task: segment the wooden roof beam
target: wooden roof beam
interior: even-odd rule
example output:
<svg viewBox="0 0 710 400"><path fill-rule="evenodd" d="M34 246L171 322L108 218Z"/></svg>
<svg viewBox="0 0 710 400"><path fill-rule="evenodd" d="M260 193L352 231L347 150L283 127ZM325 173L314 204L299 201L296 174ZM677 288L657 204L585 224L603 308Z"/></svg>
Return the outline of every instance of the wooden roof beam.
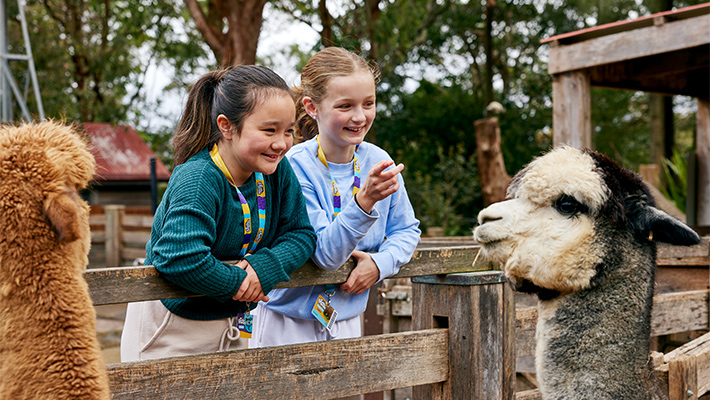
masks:
<svg viewBox="0 0 710 400"><path fill-rule="evenodd" d="M566 72L666 53L699 46L710 46L710 30L706 28L710 25L710 13L692 18L663 24L659 26L651 26L630 31L621 32L568 45L561 46L556 41L551 43L549 55L549 73L553 75Z"/></svg>

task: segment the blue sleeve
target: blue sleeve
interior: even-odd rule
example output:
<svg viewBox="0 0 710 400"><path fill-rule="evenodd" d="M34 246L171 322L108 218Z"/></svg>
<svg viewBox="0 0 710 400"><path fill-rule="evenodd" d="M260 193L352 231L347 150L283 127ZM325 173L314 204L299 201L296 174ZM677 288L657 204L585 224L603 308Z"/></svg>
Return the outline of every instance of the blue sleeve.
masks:
<svg viewBox="0 0 710 400"><path fill-rule="evenodd" d="M388 214L385 235L386 239L380 247L378 252L370 255L380 271L380 277L378 282L399 272L400 267L410 261L413 254L421 238L421 232L419 228L419 222L416 218L403 181L400 174L399 178L400 188L393 194Z"/></svg>
<svg viewBox="0 0 710 400"><path fill-rule="evenodd" d="M352 201L345 206L337 218L331 222L317 194L316 187L310 179L309 175L303 173L299 175L311 223L317 234L317 239L315 252L312 258L317 265L324 269L333 271L338 269L348 260L360 241L367 233L369 229L376 221L379 215L376 211L369 215L363 211Z"/></svg>

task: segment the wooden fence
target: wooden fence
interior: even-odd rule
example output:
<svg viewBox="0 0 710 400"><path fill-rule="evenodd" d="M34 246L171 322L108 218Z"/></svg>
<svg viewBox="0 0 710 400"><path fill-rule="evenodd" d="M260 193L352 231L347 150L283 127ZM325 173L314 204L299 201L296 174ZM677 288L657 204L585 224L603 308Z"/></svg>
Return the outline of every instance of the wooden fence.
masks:
<svg viewBox="0 0 710 400"><path fill-rule="evenodd" d="M413 331L341 340L126 363L108 365L113 398L180 399L272 398L323 399L412 387L415 399L540 399L538 391L515 392L515 356L534 354L534 335L537 313L535 308L515 308L514 296L500 271L491 270L489 265L477 259L480 247L473 245L443 247L424 242L411 260L394 278L412 278L412 305ZM191 296L192 294L161 279L152 266L90 269L85 274L95 305ZM670 353L653 357L656 370L667 385L671 399L696 399L710 389L710 337L706 335ZM659 295L654 298L653 331L655 335L708 328L708 289ZM354 266L352 260L335 272L322 271L309 262L293 274L290 282L282 283L276 287L292 287L344 282ZM661 250L661 260L668 253ZM704 248L706 260L708 252L706 243Z"/></svg>
<svg viewBox="0 0 710 400"><path fill-rule="evenodd" d="M113 267L124 265L133 265L135 259L145 258L145 245L149 241L151 228L153 220L149 207L127 207L123 205L107 205L105 206L93 206L90 217L91 235L91 250L89 254L89 266L93 268L98 266Z"/></svg>

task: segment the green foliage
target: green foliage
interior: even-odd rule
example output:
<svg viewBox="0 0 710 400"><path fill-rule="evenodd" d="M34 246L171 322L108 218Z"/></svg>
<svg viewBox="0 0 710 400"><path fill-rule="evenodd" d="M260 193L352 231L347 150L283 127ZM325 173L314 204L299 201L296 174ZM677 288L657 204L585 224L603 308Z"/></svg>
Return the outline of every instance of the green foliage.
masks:
<svg viewBox="0 0 710 400"><path fill-rule="evenodd" d="M680 210L685 214L686 208L687 180L687 165L686 158L677 150L674 148L672 158L664 160L663 169L667 184L667 186L661 188L661 192Z"/></svg>
<svg viewBox="0 0 710 400"><path fill-rule="evenodd" d="M474 155L469 155L464 149L462 144L449 148L447 153L440 145L436 149L437 159L427 170L417 169L406 174L406 187L413 206L421 222L421 228L423 232L432 227L443 227L447 236L470 235L476 216L469 213L471 209L481 208L482 201L475 159ZM413 148L412 152L417 154L419 149Z"/></svg>
<svg viewBox="0 0 710 400"><path fill-rule="evenodd" d="M396 162L405 164L404 176L407 190L423 229L434 226L444 227L448 235L469 235L476 214L471 211L483 208L475 159L476 148L473 122L481 116L482 105L476 103L477 98L470 95L469 91L459 86L446 87L423 80L418 89L413 94L403 94L400 102L389 112L379 113L376 122L377 135L380 145L389 151Z"/></svg>
<svg viewBox="0 0 710 400"><path fill-rule="evenodd" d="M610 89L592 88L592 105L591 109L594 134L593 141L595 149L611 157L629 169L638 170L638 165L648 163L650 159L650 143L648 109L648 97L645 93Z"/></svg>
<svg viewBox="0 0 710 400"><path fill-rule="evenodd" d="M197 60L204 55L203 46L188 32L173 28L185 25L182 2L175 0L137 0L128 2L112 0L48 0L40 2L29 2L25 8L33 54L46 116L76 122L100 122L127 123L131 112L141 118L143 110L152 105L146 103L145 92L147 66L152 63L169 62L175 67L176 78L183 76L196 66ZM25 51L19 24L12 18L8 28L8 39L12 53L21 53ZM37 110L33 97L30 97L30 110ZM7 11L10 16L17 14L17 8ZM14 66L19 71L26 66Z"/></svg>

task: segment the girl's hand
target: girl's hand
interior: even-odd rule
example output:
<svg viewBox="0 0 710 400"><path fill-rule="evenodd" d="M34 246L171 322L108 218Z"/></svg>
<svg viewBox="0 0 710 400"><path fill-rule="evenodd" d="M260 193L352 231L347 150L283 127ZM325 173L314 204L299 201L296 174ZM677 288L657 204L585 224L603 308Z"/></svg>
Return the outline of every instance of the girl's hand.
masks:
<svg viewBox="0 0 710 400"><path fill-rule="evenodd" d="M360 190L356 196L356 200L362 209L367 213L371 213L375 203L389 196L397 191L399 187L397 176L403 169L405 165L401 164L385 172L384 170L395 163L392 161L380 161L371 168Z"/></svg>
<svg viewBox="0 0 710 400"><path fill-rule="evenodd" d="M356 250L351 255L357 259L357 265L350 274L347 281L339 286L340 288L347 293L360 294L364 292L377 282L380 276L380 272L377 266L368 253Z"/></svg>
<svg viewBox="0 0 710 400"><path fill-rule="evenodd" d="M236 265L247 272L247 277L244 279L237 292L232 299L236 301L247 302L255 302L262 301L266 302L270 299L264 294L258 277L254 270L248 262L243 259Z"/></svg>

